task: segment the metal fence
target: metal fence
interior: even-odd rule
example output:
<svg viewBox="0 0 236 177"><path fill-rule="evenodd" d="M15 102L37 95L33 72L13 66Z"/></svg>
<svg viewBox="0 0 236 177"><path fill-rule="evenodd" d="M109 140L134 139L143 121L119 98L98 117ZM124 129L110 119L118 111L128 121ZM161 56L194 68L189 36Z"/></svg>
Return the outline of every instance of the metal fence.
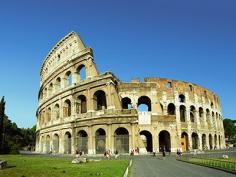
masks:
<svg viewBox="0 0 236 177"><path fill-rule="evenodd" d="M232 160L233 161L229 161L231 160L226 158L236 158L236 149L234 148L231 149L214 151L199 152L195 152L188 154L184 154L179 160L188 162L192 163L206 166L224 170L236 173L236 162ZM226 159L223 158L224 156Z"/></svg>

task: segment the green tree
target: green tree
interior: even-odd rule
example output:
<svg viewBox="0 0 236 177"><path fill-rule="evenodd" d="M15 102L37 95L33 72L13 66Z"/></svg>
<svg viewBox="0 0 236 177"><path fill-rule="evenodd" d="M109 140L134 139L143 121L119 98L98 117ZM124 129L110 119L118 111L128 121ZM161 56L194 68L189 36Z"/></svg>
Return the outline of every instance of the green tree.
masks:
<svg viewBox="0 0 236 177"><path fill-rule="evenodd" d="M230 119L224 119L223 122L225 133L225 137L226 137L230 140L232 137L236 135L236 127L234 125L232 120Z"/></svg>
<svg viewBox="0 0 236 177"><path fill-rule="evenodd" d="M2 97L0 104L0 153L3 152L4 140L4 125L5 109L5 104L4 97Z"/></svg>

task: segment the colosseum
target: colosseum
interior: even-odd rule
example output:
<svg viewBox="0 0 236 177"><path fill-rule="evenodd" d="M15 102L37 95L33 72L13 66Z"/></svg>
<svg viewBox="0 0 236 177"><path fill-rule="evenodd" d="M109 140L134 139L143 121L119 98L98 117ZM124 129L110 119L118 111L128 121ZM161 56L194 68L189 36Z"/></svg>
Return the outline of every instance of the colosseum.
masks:
<svg viewBox="0 0 236 177"><path fill-rule="evenodd" d="M39 105L37 111L36 152L47 153L74 154L79 151L85 154L102 154L107 150L120 153L130 153L132 149L138 149L140 154L145 154L153 152L158 152L163 149L167 151L175 152L178 148L183 151L221 149L225 147L223 121L220 102L216 94L209 90L193 83L163 78L146 78L142 81L135 79L128 82L122 82L111 72L99 73L95 63L92 49L85 46L79 35L74 32L71 32L58 42L52 49L46 57L42 65L40 73Z"/></svg>

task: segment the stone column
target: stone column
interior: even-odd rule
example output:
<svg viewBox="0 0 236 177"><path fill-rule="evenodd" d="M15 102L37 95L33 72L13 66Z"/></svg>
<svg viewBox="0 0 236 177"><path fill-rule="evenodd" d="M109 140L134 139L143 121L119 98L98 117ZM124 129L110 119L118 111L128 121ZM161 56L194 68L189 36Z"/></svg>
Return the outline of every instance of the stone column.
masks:
<svg viewBox="0 0 236 177"><path fill-rule="evenodd" d="M59 145L60 143L59 148L59 153L64 154L64 136L62 130L60 133Z"/></svg>
<svg viewBox="0 0 236 177"><path fill-rule="evenodd" d="M94 104L93 95L91 95L91 93L89 92L91 92L89 88L87 90L87 112L93 112L94 110Z"/></svg>
<svg viewBox="0 0 236 177"><path fill-rule="evenodd" d="M89 133L88 140L88 154L91 154L89 155L94 154L95 151L93 147L93 141L92 143L93 140L92 129L90 125L88 128L88 135Z"/></svg>
<svg viewBox="0 0 236 177"><path fill-rule="evenodd" d="M206 144L208 151L210 149L209 140L209 134L206 134Z"/></svg>

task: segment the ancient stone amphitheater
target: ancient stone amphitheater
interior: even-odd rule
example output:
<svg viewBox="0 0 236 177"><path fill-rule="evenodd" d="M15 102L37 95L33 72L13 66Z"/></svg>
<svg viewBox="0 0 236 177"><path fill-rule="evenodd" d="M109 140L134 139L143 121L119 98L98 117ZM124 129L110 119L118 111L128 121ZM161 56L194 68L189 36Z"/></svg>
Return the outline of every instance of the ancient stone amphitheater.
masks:
<svg viewBox="0 0 236 177"><path fill-rule="evenodd" d="M39 105L37 111L37 127L36 152L69 154L73 154L80 151L86 154L103 154L105 150L116 151L119 153L128 153L133 149L138 148L140 153L158 152L163 149L174 152L178 149L182 149L182 151L190 151L196 149L205 150L225 148L224 133L220 101L218 97L211 91L193 83L162 78L145 78L143 83L137 79L128 82L122 82L111 72L99 73L94 60L92 48L87 48L77 33L71 32L58 42L49 53L43 63L40 74L41 77L39 95Z"/></svg>

